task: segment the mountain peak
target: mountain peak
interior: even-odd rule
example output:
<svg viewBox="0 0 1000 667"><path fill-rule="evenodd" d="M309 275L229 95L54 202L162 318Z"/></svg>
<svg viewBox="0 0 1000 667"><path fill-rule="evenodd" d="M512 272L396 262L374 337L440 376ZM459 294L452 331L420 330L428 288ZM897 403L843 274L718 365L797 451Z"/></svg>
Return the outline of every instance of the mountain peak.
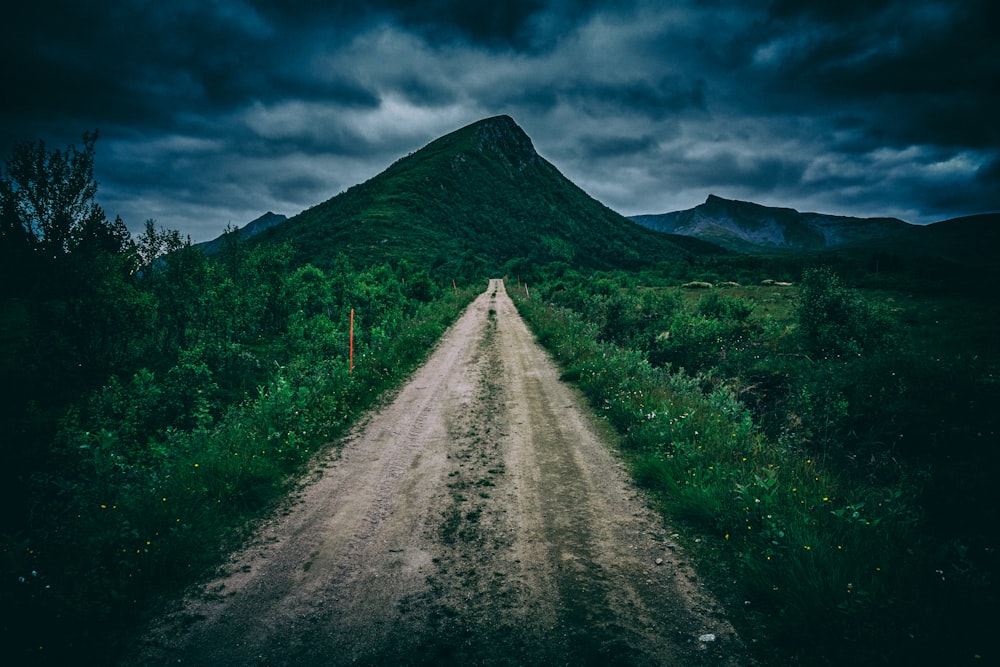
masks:
<svg viewBox="0 0 1000 667"><path fill-rule="evenodd" d="M752 211L759 215L775 215L794 214L798 216L799 212L792 208L767 206L753 202L733 199L727 199L713 194L709 194L704 204L695 209L703 209L716 210L723 209L729 211Z"/></svg>
<svg viewBox="0 0 1000 667"><path fill-rule="evenodd" d="M285 221L288 218L282 214L277 214L269 211L241 227L237 226L233 231L239 239L246 240L264 231ZM225 233L211 240L195 244L196 246L201 248L205 253L210 255L220 251Z"/></svg>
<svg viewBox="0 0 1000 667"><path fill-rule="evenodd" d="M877 248L889 245L905 236L911 226L901 220L882 218L863 219L813 213L802 213L794 209L768 206L751 202L727 199L710 194L704 203L691 209L659 215L636 216L632 219L652 229L660 231L690 236L709 241L738 252L817 251L845 248Z"/></svg>
<svg viewBox="0 0 1000 667"><path fill-rule="evenodd" d="M297 260L323 267L332 265L338 252L348 253L355 267L392 259L406 259L411 265L433 267L437 271L465 271L477 262L495 271L514 259L527 258L540 264L558 261L591 267L632 266L679 256L686 251L668 238L637 226L590 197L537 153L530 138L508 115L483 119L449 133L397 161L380 174L278 225L257 242L288 242L296 248Z"/></svg>
<svg viewBox="0 0 1000 667"><path fill-rule="evenodd" d="M473 123L468 127L493 127L509 131L515 131L524 132L517 124L512 117L506 114L502 114L482 119Z"/></svg>
<svg viewBox="0 0 1000 667"><path fill-rule="evenodd" d="M500 115L479 121L471 125L466 129L473 129L477 137L476 146L480 152L494 154L518 169L523 168L538 161L539 157L529 137L509 115Z"/></svg>

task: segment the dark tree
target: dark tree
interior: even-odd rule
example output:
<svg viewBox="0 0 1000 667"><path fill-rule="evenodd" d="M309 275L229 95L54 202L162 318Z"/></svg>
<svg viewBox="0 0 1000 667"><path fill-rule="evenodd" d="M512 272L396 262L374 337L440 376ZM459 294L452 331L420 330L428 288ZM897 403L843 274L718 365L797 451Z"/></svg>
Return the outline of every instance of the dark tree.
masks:
<svg viewBox="0 0 1000 667"><path fill-rule="evenodd" d="M0 351L8 360L4 368L10 378L20 383L22 401L56 405L88 387L105 380L109 373L128 369L137 351L132 339L144 336L150 317L150 304L137 293L133 278L140 258L122 219L108 220L96 199L97 187L93 172L96 132L83 133L83 147L49 150L43 141L18 143L0 170L0 280ZM22 410L25 404L16 400L15 407Z"/></svg>
<svg viewBox="0 0 1000 667"><path fill-rule="evenodd" d="M44 141L18 143L0 175L0 201L3 211L1 233L5 239L29 244L49 257L65 255L106 226L104 212L96 201L97 184L93 176L94 148L98 134L94 132L84 132L82 151L71 145L64 151L58 150L48 151Z"/></svg>

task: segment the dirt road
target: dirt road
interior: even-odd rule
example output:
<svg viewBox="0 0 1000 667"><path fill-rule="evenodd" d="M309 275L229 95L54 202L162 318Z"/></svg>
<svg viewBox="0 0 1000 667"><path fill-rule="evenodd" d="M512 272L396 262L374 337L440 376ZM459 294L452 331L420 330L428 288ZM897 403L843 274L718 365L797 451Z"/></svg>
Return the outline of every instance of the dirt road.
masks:
<svg viewBox="0 0 1000 667"><path fill-rule="evenodd" d="M429 360L386 406L357 426L338 454L317 463L323 474L303 488L294 505L264 526L252 544L232 557L226 574L206 585L157 622L128 664L249 665L446 664L483 665L746 665L740 640L695 576L660 520L646 507L607 445L602 429L527 330L500 281L493 281L442 339Z"/></svg>

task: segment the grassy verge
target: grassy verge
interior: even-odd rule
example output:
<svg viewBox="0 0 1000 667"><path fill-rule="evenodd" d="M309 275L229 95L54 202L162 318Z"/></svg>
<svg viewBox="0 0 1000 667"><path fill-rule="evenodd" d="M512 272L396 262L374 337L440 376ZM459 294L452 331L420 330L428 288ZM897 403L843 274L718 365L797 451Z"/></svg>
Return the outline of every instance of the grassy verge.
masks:
<svg viewBox="0 0 1000 667"><path fill-rule="evenodd" d="M125 438L131 414L156 405L163 387L152 382L150 373L138 374L122 392L109 387L116 410L106 426L71 411L62 427L49 469L33 480L38 491L29 531L2 535L5 579L0 590L2 608L17 611L2 620L4 655L16 664L71 664L85 657L89 664L107 664L165 598L177 595L185 586L213 571L227 550L241 543L255 519L269 512L307 468L313 454L328 449L360 413L388 389L397 385L426 357L434 343L479 291L467 290L421 306L412 317L390 332L379 329L368 335L350 374L347 359L326 356L330 347L344 342L344 333L317 324L295 333L301 347L275 370L268 381L243 400L220 410L198 403L202 385L212 378L198 358L178 367L193 402L190 428L167 428L139 441ZM199 373L209 378L199 385Z"/></svg>
<svg viewBox="0 0 1000 667"><path fill-rule="evenodd" d="M821 419L803 415L810 427L764 429L765 419L738 399L750 396L747 379L723 382L717 377L650 365L646 352L616 344L594 319L511 290L516 304L536 334L603 417L621 434L621 445L636 481L650 490L672 522L680 522L699 537L694 550L707 565L732 574L723 597L731 602L734 621L742 622L763 664L835 664L976 663L993 654L995 645L986 620L994 591L989 568L931 530L928 518L929 467L920 463L900 463L891 458L890 472L871 441L852 449L838 444L847 423L849 387L826 396L796 396L782 404L800 409L814 402L827 431L818 432ZM836 373L873 374L894 366L877 356L859 361L832 361L830 387ZM734 338L703 317L694 328L714 327L708 349L715 351ZM975 512L991 498L979 493L965 509ZM673 354L697 362L673 336ZM762 326L763 336L782 336L783 327ZM756 350L764 365L773 348ZM817 374L811 388L824 387L823 374ZM689 335L689 345L702 345L701 336ZM786 376L794 364L782 362L781 373ZM732 346L728 362L731 367L738 348ZM857 459L871 451L872 462ZM788 412L784 416L794 421L801 416ZM674 325L693 320L673 318Z"/></svg>

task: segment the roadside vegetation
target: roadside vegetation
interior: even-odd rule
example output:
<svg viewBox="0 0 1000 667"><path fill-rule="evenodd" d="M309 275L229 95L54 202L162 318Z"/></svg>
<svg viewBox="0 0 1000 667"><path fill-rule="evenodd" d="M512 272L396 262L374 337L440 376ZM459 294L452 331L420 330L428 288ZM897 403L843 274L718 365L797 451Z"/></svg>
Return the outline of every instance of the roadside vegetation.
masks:
<svg viewBox="0 0 1000 667"><path fill-rule="evenodd" d="M946 276L878 275L848 258L826 258L826 262L727 258L678 273L676 263L657 271L581 274L555 264L534 272L529 293L507 282L521 312L595 408L621 435L621 447L636 480L649 489L669 521L681 528L707 576L716 576L747 641L754 639L762 664L973 664L997 656L991 618L997 602L996 499L998 369L1000 360L993 336L1000 319L994 295L974 280L950 286Z"/></svg>
<svg viewBox="0 0 1000 667"><path fill-rule="evenodd" d="M5 398L0 404L0 633L6 664L107 663L157 606L214 569L255 519L273 511L317 453L332 445L357 416L413 369L504 260L510 293L538 336L615 430L631 469L702 560L762 664L974 664L996 659L996 484L1000 351L994 342L1000 319L993 274L973 275L927 261L916 267L889 256L755 257L711 253L707 244L663 239L629 226L560 179L523 145L507 163L480 151L484 128L453 135L287 226L243 242L231 231L212 257L150 219L137 237L97 206L93 166L95 135L85 135L82 149L48 150L42 142L20 144L0 175L0 366ZM354 309L354 365L349 361L350 310Z"/></svg>
<svg viewBox="0 0 1000 667"><path fill-rule="evenodd" d="M148 221L144 233L133 239L120 220L108 221L96 202L92 173L94 136L86 136L82 150L48 151L42 143L21 145L2 178L0 361L3 365L2 527L0 531L0 601L5 664L69 664L83 657L106 664L151 610L218 565L226 549L239 543L249 520L271 510L306 471L311 456L341 435L358 414L415 367L482 285L460 290L405 262L354 267L342 253L328 270L291 263L292 247L283 245L248 247L228 233L220 253L210 258L175 233ZM350 367L349 317L354 309L354 366Z"/></svg>

